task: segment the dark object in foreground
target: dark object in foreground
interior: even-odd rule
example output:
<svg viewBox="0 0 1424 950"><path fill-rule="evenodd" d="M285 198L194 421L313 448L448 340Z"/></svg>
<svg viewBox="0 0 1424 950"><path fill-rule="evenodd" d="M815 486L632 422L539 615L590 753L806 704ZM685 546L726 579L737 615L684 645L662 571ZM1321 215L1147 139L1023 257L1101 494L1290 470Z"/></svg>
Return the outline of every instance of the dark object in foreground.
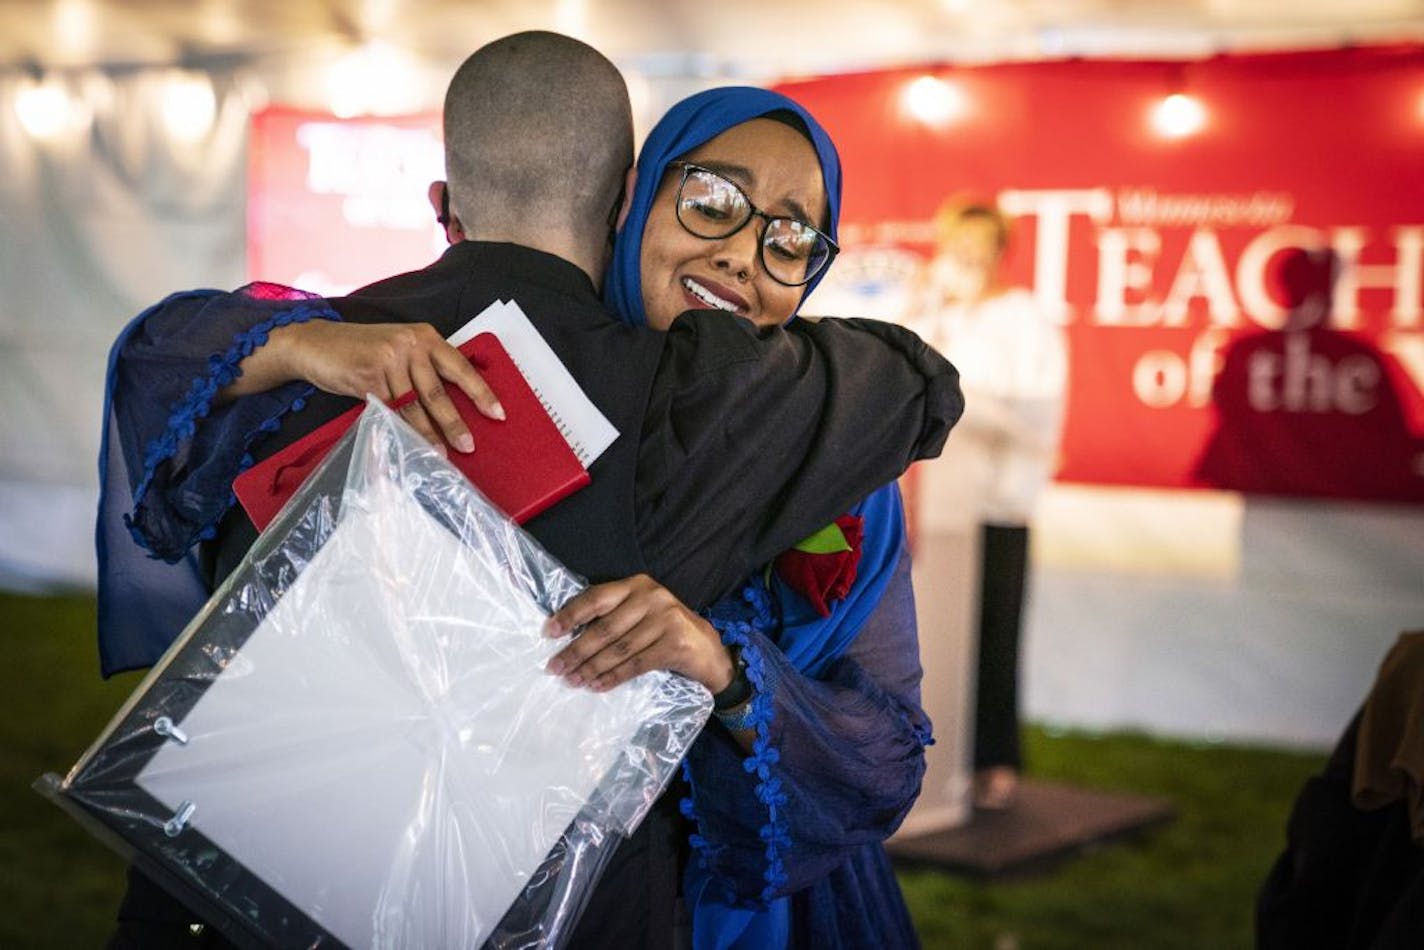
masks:
<svg viewBox="0 0 1424 950"><path fill-rule="evenodd" d="M1424 737L1418 726L1424 705L1424 630L1403 633L1381 665L1380 673L1360 711L1348 725L1322 772L1308 779L1295 801L1287 827L1287 844L1259 892L1256 910L1256 946L1262 950L1326 947L1336 950L1414 950L1424 944L1424 836L1421 832L1421 765L1424 761Z"/></svg>

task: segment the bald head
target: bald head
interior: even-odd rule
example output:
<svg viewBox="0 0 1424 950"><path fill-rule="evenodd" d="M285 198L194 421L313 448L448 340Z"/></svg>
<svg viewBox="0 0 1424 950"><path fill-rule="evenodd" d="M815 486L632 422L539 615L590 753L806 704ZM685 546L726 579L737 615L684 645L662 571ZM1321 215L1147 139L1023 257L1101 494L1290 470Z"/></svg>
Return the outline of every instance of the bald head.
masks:
<svg viewBox="0 0 1424 950"><path fill-rule="evenodd" d="M511 35L480 48L463 63L450 83L444 105L444 134L451 207L471 239L511 241L550 250L535 237L555 231L580 242L606 243L610 215L632 160L632 120L626 84L614 64L588 45L555 33L536 31Z"/></svg>

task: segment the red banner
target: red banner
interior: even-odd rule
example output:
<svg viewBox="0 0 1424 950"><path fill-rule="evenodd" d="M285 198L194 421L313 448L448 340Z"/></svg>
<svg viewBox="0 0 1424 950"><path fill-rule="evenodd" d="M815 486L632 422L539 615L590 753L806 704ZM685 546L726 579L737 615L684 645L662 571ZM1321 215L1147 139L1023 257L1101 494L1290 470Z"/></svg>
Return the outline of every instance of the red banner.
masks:
<svg viewBox="0 0 1424 950"><path fill-rule="evenodd" d="M1092 483L1173 487L1216 486L1254 492L1424 502L1424 46L1157 62L1074 61L878 72L781 85L822 120L840 148L845 168L842 244L828 297L841 306L860 292L870 311L893 314L932 249L932 217L946 199L969 193L994 200L1017 219L1007 279L1028 288L1067 328L1072 354L1061 479Z"/></svg>
<svg viewBox="0 0 1424 950"><path fill-rule="evenodd" d="M445 249L445 240L425 195L429 183L444 177L439 115L350 119L271 108L253 117L250 141L247 238L248 272L255 279L270 280L329 295L342 293L380 278L426 266Z"/></svg>

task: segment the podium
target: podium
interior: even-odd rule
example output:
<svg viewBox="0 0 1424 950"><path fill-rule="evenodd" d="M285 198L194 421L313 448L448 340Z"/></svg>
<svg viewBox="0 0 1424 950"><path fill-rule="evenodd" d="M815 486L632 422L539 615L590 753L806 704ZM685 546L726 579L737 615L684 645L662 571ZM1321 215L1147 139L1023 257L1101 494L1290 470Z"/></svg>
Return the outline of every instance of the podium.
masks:
<svg viewBox="0 0 1424 950"><path fill-rule="evenodd" d="M974 697L977 654L975 628L979 583L978 526L937 526L920 517L924 508L912 501L909 512L920 521L912 523L914 586L922 668L922 705L934 726L935 744L926 748L926 772L921 794L891 842L893 855L894 843L962 826L973 818L972 802ZM913 500L916 485L911 484L905 494Z"/></svg>
<svg viewBox="0 0 1424 950"><path fill-rule="evenodd" d="M943 458L916 466L903 483L913 547L913 575L922 668L922 704L933 724L936 743L926 749L926 772L921 795L886 848L896 862L924 865L984 879L1040 870L1101 842L1156 826L1173 818L1173 806L1163 799L1032 780L1022 780L1015 805L1003 811L976 812L972 805L978 609L981 567L979 526L966 517L967 506L957 506L964 472L954 470L956 457L948 448Z"/></svg>

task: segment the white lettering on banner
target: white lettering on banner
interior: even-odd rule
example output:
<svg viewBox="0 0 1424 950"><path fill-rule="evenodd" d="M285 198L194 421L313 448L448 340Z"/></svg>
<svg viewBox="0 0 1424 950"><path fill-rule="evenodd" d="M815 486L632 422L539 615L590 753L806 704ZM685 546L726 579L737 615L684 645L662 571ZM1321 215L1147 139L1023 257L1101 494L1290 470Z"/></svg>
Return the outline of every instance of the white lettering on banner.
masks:
<svg viewBox="0 0 1424 950"><path fill-rule="evenodd" d="M1394 332L1369 334L1384 353L1396 360L1410 383L1424 394L1424 335L1397 332L1424 328L1424 224L1398 224L1387 229L1353 225L1317 227L1291 223L1296 201L1289 193L1265 191L1242 194L1164 194L1150 188L1092 188L1006 189L997 194L1000 209L1034 228L1033 292L1043 310L1065 326L1079 316L1068 298L1070 263L1080 271L1089 265L1086 254L1097 253L1091 312L1085 315L1095 326L1133 328L1187 328L1193 325L1194 301L1204 303L1206 325L1186 350L1161 348L1143 352L1133 364L1131 386L1140 402L1154 408L1208 406L1229 332L1248 323L1270 331L1293 329L1286 322L1326 311L1324 296L1293 303L1283 297L1272 268L1285 251L1331 251L1336 256L1329 325L1348 332L1366 329L1363 298ZM1359 352L1334 361L1310 350L1308 336L1293 337L1283 351L1254 353L1245 368L1248 404L1260 412L1340 412L1357 416L1380 404L1386 364ZM929 221L894 221L863 229L868 236L932 242ZM1375 263L1386 248L1393 254L1393 263ZM1074 219L1086 219L1090 243L1083 242L1084 229ZM1163 246L1182 247L1182 253L1163 255ZM1222 244L1224 228L1232 228L1231 244ZM1081 300L1082 290L1075 278L1073 295ZM1185 246L1176 242L1187 227Z"/></svg>
<svg viewBox="0 0 1424 950"><path fill-rule="evenodd" d="M1231 281L1216 232L1199 228L1191 236L1183 259L1163 305L1163 324L1169 326L1186 326L1190 300L1196 297L1205 297L1211 321L1215 326L1234 326L1238 324L1240 315L1232 289Z"/></svg>
<svg viewBox="0 0 1424 950"><path fill-rule="evenodd" d="M444 177L442 145L431 128L320 122L307 122L297 127L296 140L308 156L306 183L311 193L342 195L344 220L353 227L417 230L431 227L431 215L424 197L427 183Z"/></svg>
<svg viewBox="0 0 1424 950"><path fill-rule="evenodd" d="M1267 280L1269 266L1277 254L1294 247L1306 250L1332 249L1339 261L1331 322L1341 330L1361 327L1360 293L1363 288L1392 290L1391 325L1402 328L1424 326L1424 225L1395 226L1388 235L1396 263L1361 265L1358 258L1374 237L1363 227L1337 227L1329 230L1286 223L1295 206L1290 194L1261 192L1246 196L1218 195L1162 195L1150 189L1120 190L1116 200L1117 223L1110 226L1115 203L1107 187L1083 189L1004 189L998 197L1000 207L1009 215L1034 219L1036 235L1033 286L1040 304L1064 324L1075 315L1066 295L1072 217L1084 216L1096 224L1097 282L1093 319L1098 326L1187 326L1191 299L1205 301L1212 326L1239 327L1242 314L1264 329L1282 329L1287 311L1272 295ZM1151 299L1161 252L1163 227L1196 224L1163 299ZM1242 226L1271 225L1251 239L1237 259L1234 275L1222 249L1217 228L1227 224Z"/></svg>
<svg viewBox="0 0 1424 950"><path fill-rule="evenodd" d="M1222 367L1222 350L1228 340L1225 329L1212 327L1195 336L1186 359L1171 350L1154 350L1143 353L1134 365L1132 383L1134 393L1143 404L1153 408L1169 408L1180 404L1185 396L1188 405L1199 409L1209 403L1214 382Z"/></svg>
<svg viewBox="0 0 1424 950"><path fill-rule="evenodd" d="M1343 329L1358 328L1360 315L1359 292L1362 287L1380 287L1393 289L1394 302L1391 314L1393 325L1400 328L1421 326L1421 287L1424 283L1424 226L1408 226L1395 228L1392 233L1396 257L1395 265L1359 265L1358 260L1360 252L1368 243L1368 231L1362 227L1338 227L1331 232L1331 246L1339 258L1339 269L1334 285L1332 323Z"/></svg>
<svg viewBox="0 0 1424 950"><path fill-rule="evenodd" d="M1134 367L1132 380L1134 392L1142 403L1152 408L1166 408L1177 404L1186 392L1188 381L1185 363L1174 353L1164 350L1145 352L1138 360Z"/></svg>
<svg viewBox="0 0 1424 950"><path fill-rule="evenodd" d="M998 195L998 203L1003 212L1012 217L1033 217L1037 219L1034 271L1034 293L1044 311L1061 322L1070 322L1074 313L1067 299L1067 271L1070 219L1075 215L1085 215L1096 224L1107 224L1112 216L1113 204L1111 193L1106 188L1057 190L1005 190Z"/></svg>
<svg viewBox="0 0 1424 950"><path fill-rule="evenodd" d="M1332 309L1332 327L1351 331L1360 328L1359 292L1362 286L1393 290L1394 303L1389 316L1396 327L1420 326L1424 278L1424 226L1398 227L1391 232L1397 257L1396 265L1361 266L1357 262L1361 251L1369 242L1365 228L1337 228L1329 232L1297 225L1285 225L1259 233L1243 250L1236 266L1235 285L1242 304L1238 308L1228 267L1215 231L1200 229L1193 232L1168 293L1160 306L1147 299L1133 306L1125 303L1126 292L1146 293L1154 283L1153 267L1161 245L1160 232L1145 228L1103 228L1099 234L1099 297L1094 322L1104 326L1186 326L1190 299L1204 297L1212 325L1239 326L1242 307L1255 324L1268 329L1282 329L1288 312L1271 294L1267 282L1268 266L1278 253L1293 248L1312 250L1330 248L1338 257ZM1134 252L1140 259L1128 259Z"/></svg>
<svg viewBox="0 0 1424 950"><path fill-rule="evenodd" d="M1286 334L1283 355L1265 351L1252 354L1248 361L1248 405L1257 412L1325 413L1335 411L1356 415L1369 411L1378 403L1378 386L1382 379L1382 368L1372 357L1359 353L1346 356L1333 365L1326 356L1311 352L1309 334L1292 332Z"/></svg>
<svg viewBox="0 0 1424 950"><path fill-rule="evenodd" d="M1395 358L1397 362L1413 385L1419 392L1424 393L1424 333L1395 331L1382 334L1378 341L1382 350Z"/></svg>
<svg viewBox="0 0 1424 950"><path fill-rule="evenodd" d="M1325 234L1317 229L1293 225L1288 225L1267 230L1253 239L1243 251L1237 265L1237 286L1243 309L1254 322L1266 329L1282 329L1289 312L1271 296L1266 280L1267 266L1278 253L1291 248L1314 250L1326 246Z"/></svg>
<svg viewBox="0 0 1424 950"><path fill-rule="evenodd" d="M1219 328L1211 328L1196 336L1189 353L1188 363L1190 374L1190 405L1195 408L1206 406L1210 401L1214 382L1222 367L1222 350L1227 340L1227 333Z"/></svg>
<svg viewBox="0 0 1424 950"><path fill-rule="evenodd" d="M1124 225L1151 225L1171 227L1198 226L1220 227L1233 226L1268 227L1288 222L1293 214L1294 202L1290 194L1275 192L1257 192L1247 195L1215 194L1162 194L1151 188L1125 188L1117 191L1117 220Z"/></svg>
<svg viewBox="0 0 1424 950"><path fill-rule="evenodd" d="M1161 246L1160 234L1151 228L1103 228L1098 231L1099 266L1098 271L1098 295L1095 308L1096 324L1108 326L1148 326L1156 324L1158 307L1150 302L1129 304L1126 298L1130 291L1146 296L1152 287L1153 267Z"/></svg>
<svg viewBox="0 0 1424 950"><path fill-rule="evenodd" d="M1378 404L1384 373L1378 361L1363 353L1350 354L1333 363L1325 355L1312 352L1308 333L1286 333L1283 353L1261 351L1251 354L1246 365L1248 406L1256 412L1323 413L1337 411L1352 415L1366 413ZM1166 409L1185 403L1195 409L1209 404L1213 382L1222 369L1222 352L1227 339L1226 330L1211 327L1196 337L1185 359L1172 350L1145 351L1133 366L1132 385L1135 396L1149 408ZM1385 349L1398 357L1418 386L1424 381L1424 336L1390 334Z"/></svg>
<svg viewBox="0 0 1424 950"><path fill-rule="evenodd" d="M1125 297L1130 291L1146 297L1154 284L1153 267L1161 248L1161 232L1150 228L1102 228L1098 236L1099 267L1098 299L1095 309L1095 324L1105 326L1187 326L1191 299L1200 297L1206 300L1210 322L1216 326L1235 326L1240 324L1240 312L1232 287L1232 281L1216 231L1198 228L1192 234L1165 300L1160 303L1147 299L1135 304L1128 304Z"/></svg>

